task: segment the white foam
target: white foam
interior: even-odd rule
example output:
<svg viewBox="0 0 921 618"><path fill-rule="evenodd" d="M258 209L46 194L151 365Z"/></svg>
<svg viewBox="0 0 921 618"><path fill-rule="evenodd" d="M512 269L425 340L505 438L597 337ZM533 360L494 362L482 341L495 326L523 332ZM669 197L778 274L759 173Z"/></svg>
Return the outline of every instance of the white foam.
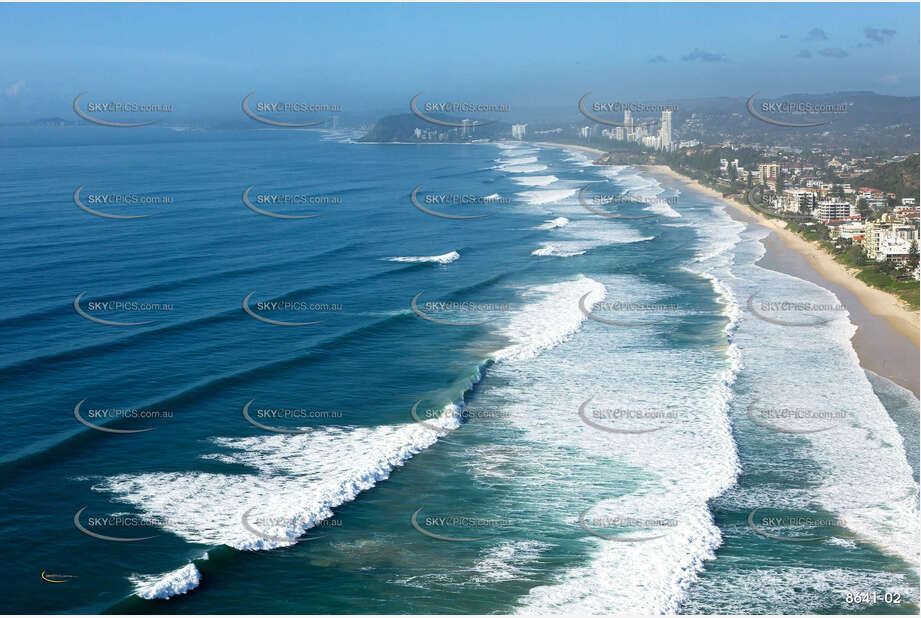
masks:
<svg viewBox="0 0 921 618"><path fill-rule="evenodd" d="M521 165L525 164L534 163L539 159L535 156L521 156L523 157L518 157L497 159L496 161L505 165Z"/></svg>
<svg viewBox="0 0 921 618"><path fill-rule="evenodd" d="M817 569L779 565L768 568L749 569L739 568L699 582L688 600L682 607L682 614L763 615L807 615L828 613L828 608L845 606L846 593L877 591L881 595L887 592L901 594L902 603L917 602L919 589L901 573L879 573L848 568L825 568Z"/></svg>
<svg viewBox="0 0 921 618"><path fill-rule="evenodd" d="M194 564L190 563L180 568L163 574L151 575L133 575L128 578L135 585L135 594L144 599L167 599L177 595L184 594L196 588L200 583L200 573Z"/></svg>
<svg viewBox="0 0 921 618"><path fill-rule="evenodd" d="M489 584L520 579L530 574L533 570L533 565L545 551L553 547L549 544L538 541L517 541L502 544L488 548L472 567L474 574L470 581L477 583L485 583Z"/></svg>
<svg viewBox="0 0 921 618"><path fill-rule="evenodd" d="M666 191L659 181L654 178L628 166L598 166L598 170L601 175L609 178L624 188L624 197L647 205L645 210L661 216L676 218L683 216L674 209L664 196Z"/></svg>
<svg viewBox="0 0 921 618"><path fill-rule="evenodd" d="M450 405L437 422L428 420L425 426L415 423L395 426L322 428L306 434L258 436L243 438L215 438L214 445L224 450L202 457L238 467L242 465L255 471L249 474L192 472L151 473L110 477L92 489L113 493L117 500L134 505L139 510L162 521L165 529L191 543L210 545L222 544L242 550L263 550L292 545L307 531L332 515L332 509L355 498L361 492L388 478L392 470L460 424L458 406Z"/></svg>
<svg viewBox="0 0 921 618"><path fill-rule="evenodd" d="M514 173L532 173L546 170L548 166L543 164L535 163L530 164L524 164L518 165L510 164L497 166L496 169L507 172Z"/></svg>
<svg viewBox="0 0 921 618"><path fill-rule="evenodd" d="M225 545L242 550L266 550L293 545L306 532L332 516L333 509L389 477L392 470L461 425L461 403L446 406L440 418L422 424L386 425L373 427L333 426L295 435L263 435L241 438L213 438L216 451L201 458L234 467L229 472L157 472L109 477L95 484L91 489L112 494L115 500L132 506L147 517L160 521L162 528L192 544ZM531 302L513 316L502 332L514 343L492 355L495 361L529 359L567 339L585 319L576 304L581 295L590 291L589 307L603 294L603 287L589 278L583 277L525 291L523 297ZM165 598L191 590L198 582L198 573L193 564L160 576L136 576L132 580L145 598ZM241 475L240 466L252 471Z"/></svg>
<svg viewBox="0 0 921 618"><path fill-rule="evenodd" d="M541 453L535 466L530 458L513 458L506 473L530 481L522 500L553 500L542 491L562 496L576 494L566 502L592 506L592 515L675 519L676 525L662 538L640 543L617 543L589 536L591 562L559 574L555 584L534 587L522 600L519 613L616 614L672 614L706 562L722 541L707 504L732 484L739 466L726 412L734 366L729 353L704 348L676 349L651 338L657 327L615 327L590 321L564 346L557 347L528 363L527 368L503 364L496 368L496 379L508 385L488 391L497 399L508 402L509 422ZM577 414L578 405L593 396L593 406L673 410L678 419L657 432L627 436L606 434L581 422ZM600 278L612 302L663 303L677 290L630 276ZM579 511L574 508L558 525L576 529ZM614 485L618 497L612 497L594 487L601 483ZM571 481L559 476L559 469L579 469Z"/></svg>
<svg viewBox="0 0 921 618"><path fill-rule="evenodd" d="M549 230L561 228L569 224L570 220L564 217L558 217L541 224L535 229L545 230Z"/></svg>
<svg viewBox="0 0 921 618"><path fill-rule="evenodd" d="M542 190L526 191L517 193L516 196L520 197L527 203L531 205L542 205L557 202L573 196L577 193L578 189L575 188L571 189L560 189Z"/></svg>
<svg viewBox="0 0 921 618"><path fill-rule="evenodd" d="M387 261L398 262L417 263L422 262L446 264L456 261L460 258L460 254L456 251L452 251L445 254L433 256L402 256L387 258Z"/></svg>
<svg viewBox="0 0 921 618"><path fill-rule="evenodd" d="M560 179L553 175L545 175L543 176L525 176L512 178L513 181L523 186L533 186L538 187L551 185Z"/></svg>
<svg viewBox="0 0 921 618"><path fill-rule="evenodd" d="M533 358L541 352L567 340L579 327L587 317L579 308L579 301L586 293L585 307L590 308L604 297L604 286L593 279L580 275L577 279L560 283L538 286L523 291L522 297L529 301L522 310L515 312L501 332L513 343L494 353L493 358L497 361L518 361Z"/></svg>
<svg viewBox="0 0 921 618"><path fill-rule="evenodd" d="M568 250L563 248L558 245L551 243L546 243L539 248L532 251L531 255L540 256L571 257L585 254L586 250Z"/></svg>

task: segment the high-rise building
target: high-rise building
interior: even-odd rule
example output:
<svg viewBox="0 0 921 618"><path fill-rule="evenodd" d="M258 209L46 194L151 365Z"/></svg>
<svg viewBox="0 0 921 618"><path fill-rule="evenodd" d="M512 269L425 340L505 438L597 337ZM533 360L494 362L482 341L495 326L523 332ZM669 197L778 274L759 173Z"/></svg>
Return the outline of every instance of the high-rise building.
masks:
<svg viewBox="0 0 921 618"><path fill-rule="evenodd" d="M668 151L672 149L672 110L663 110L661 116L661 125L659 134L660 140L660 145L662 149Z"/></svg>
<svg viewBox="0 0 921 618"><path fill-rule="evenodd" d="M591 137L592 129L590 126L585 126L580 129L580 136L585 139L587 139Z"/></svg>
<svg viewBox="0 0 921 618"><path fill-rule="evenodd" d="M512 135L514 139L522 140L525 137L527 124L513 124L512 127Z"/></svg>
<svg viewBox="0 0 921 618"><path fill-rule="evenodd" d="M624 109L624 126L627 136L629 140L633 132L634 125L633 124L632 113L630 109Z"/></svg>
<svg viewBox="0 0 921 618"><path fill-rule="evenodd" d="M624 127L616 127L615 130L615 139L618 141L624 141L625 139L625 131Z"/></svg>
<svg viewBox="0 0 921 618"><path fill-rule="evenodd" d="M845 201L828 200L826 201L819 201L816 206L815 218L821 221L827 222L829 221L846 219L851 216L851 204Z"/></svg>

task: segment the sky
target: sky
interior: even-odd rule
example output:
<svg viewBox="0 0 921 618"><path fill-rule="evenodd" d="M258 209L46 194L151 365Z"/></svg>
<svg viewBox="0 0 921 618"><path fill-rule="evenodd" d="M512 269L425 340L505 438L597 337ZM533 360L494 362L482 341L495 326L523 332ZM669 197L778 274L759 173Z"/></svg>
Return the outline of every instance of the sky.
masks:
<svg viewBox="0 0 921 618"><path fill-rule="evenodd" d="M406 109L409 98L421 91L433 98L538 107L572 106L586 91L601 99L667 101L671 99L723 96L777 96L786 94L868 90L882 94L919 96L919 3L713 4L432 4L410 3L340 4L22 4L0 3L0 123L53 115L71 118L73 97L87 90L94 98L172 104L176 110L195 115L238 114L241 98L254 90L261 96L339 105L346 110Z"/></svg>

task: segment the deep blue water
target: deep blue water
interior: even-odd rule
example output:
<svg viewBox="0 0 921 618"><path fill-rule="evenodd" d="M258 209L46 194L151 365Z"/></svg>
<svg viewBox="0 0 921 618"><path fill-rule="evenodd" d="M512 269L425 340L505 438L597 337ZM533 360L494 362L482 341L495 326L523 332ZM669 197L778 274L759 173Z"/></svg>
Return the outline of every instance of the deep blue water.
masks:
<svg viewBox="0 0 921 618"><path fill-rule="evenodd" d="M790 612L865 611L843 602L843 589L898 590L906 603L868 609L917 612L917 579L901 544L905 531L917 533L917 489L892 417L908 419L918 400L883 393L858 370L840 326L798 335L737 314L750 284L777 294L822 294L821 289L756 268L758 234L718 216L713 200L629 169L598 169L575 151L526 145L374 145L316 131L187 132L83 128L7 131L0 140L0 186L4 186L0 381L7 416L0 451L5 546L15 551L3 588L3 608L34 612L255 613L479 613L582 608L587 611ZM821 363L835 363L855 392L833 404L858 414L847 428L857 453L884 448L884 454L851 470L822 439L767 432L742 418L752 398L789 391L789 372L804 376ZM830 509L850 478L861 484L882 469L891 474L887 504L915 505L907 521L887 524L894 547L884 544L878 495L859 495L859 523L805 549L754 534L744 518L753 508ZM579 513L597 507L676 520L678 531L650 543L619 543L594 536L578 525ZM614 436L580 422L578 405L591 397L612 407L672 411L668 427L650 434ZM497 196L501 201L440 211L490 215L479 220L447 220L414 208L409 193L420 184L427 194ZM601 218L580 207L575 193L591 181L593 190L633 195L620 212L651 217L631 220ZM109 214L152 214L142 219L112 220L78 209L73 192L81 185L84 204L90 195L169 196L170 203L92 207ZM605 300L670 306L626 311L627 327L587 318L577 301L597 302ZM252 185L251 195L302 195L317 203L261 206L277 214L322 216L291 221L256 214L240 198ZM156 418L101 419L94 410L159 411ZM486 324L450 326L419 318L409 306L417 294L421 309L446 322ZM414 422L411 409L447 411L430 426ZM438 527L438 516L480 519L481 526ZM317 323L291 327L256 320L242 308L248 294L254 312L276 321ZM811 379L798 395L815 403L828 391ZM425 528L466 542L435 540L410 524L416 510ZM99 302L160 305L158 310L107 310ZM494 305L486 311L425 305L441 301ZM90 321L73 308L79 294L81 310L98 319L149 324L117 326ZM667 208L639 201L656 195L675 197ZM154 537L125 543L91 536L74 525L113 538ZM289 433L264 430L243 417L247 401L252 419ZM260 415L260 410L297 410L294 418ZM793 356L784 336L807 349Z"/></svg>

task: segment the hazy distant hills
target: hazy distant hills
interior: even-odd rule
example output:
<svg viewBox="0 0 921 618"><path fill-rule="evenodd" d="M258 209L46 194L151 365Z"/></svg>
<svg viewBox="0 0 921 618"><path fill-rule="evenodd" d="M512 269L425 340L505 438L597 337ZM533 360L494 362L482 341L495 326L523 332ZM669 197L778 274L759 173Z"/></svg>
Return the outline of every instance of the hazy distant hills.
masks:
<svg viewBox="0 0 921 618"><path fill-rule="evenodd" d="M823 126L813 127L780 127L762 121L752 115L746 106L747 98L722 98L689 100L677 102L678 110L674 115L673 126L682 139L700 139L706 142L729 140L738 143L808 148L813 145L849 149L865 154L893 154L917 151L919 136L919 97L895 97L860 91L819 94L796 93L777 97L756 96L753 105L755 111L775 120L797 123L826 122ZM844 106L846 111L835 113L787 113L762 111L762 104L778 104L783 102L808 103L815 105Z"/></svg>
<svg viewBox="0 0 921 618"><path fill-rule="evenodd" d="M470 141L474 139L497 139L511 137L511 124L504 122L497 122L468 128L444 126L426 121L411 113L386 116L378 120L369 132L358 141L369 142L409 142ZM441 114L432 114L433 119L462 125L463 119ZM417 131L422 132L422 136L417 136Z"/></svg>
<svg viewBox="0 0 921 618"><path fill-rule="evenodd" d="M901 197L919 197L919 158L917 154L900 161L886 164L858 177L851 179L850 183L855 187L864 186L875 188L888 192L892 192Z"/></svg>

